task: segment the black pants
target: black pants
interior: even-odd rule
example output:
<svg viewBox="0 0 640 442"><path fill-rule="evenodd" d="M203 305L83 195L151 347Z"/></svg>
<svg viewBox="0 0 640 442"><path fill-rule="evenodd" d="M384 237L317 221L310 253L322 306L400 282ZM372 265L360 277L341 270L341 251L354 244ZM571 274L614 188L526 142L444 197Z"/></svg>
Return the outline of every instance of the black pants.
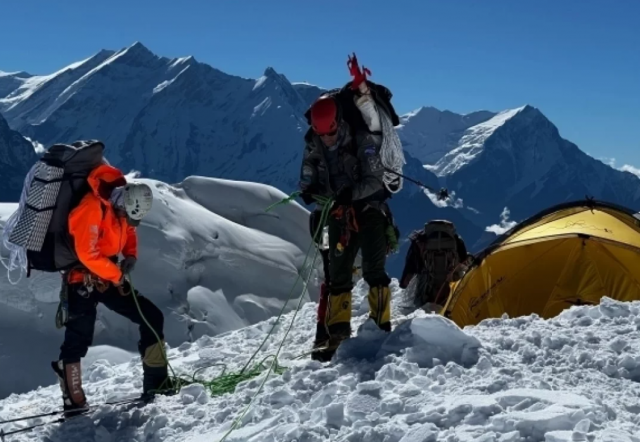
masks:
<svg viewBox="0 0 640 442"><path fill-rule="evenodd" d="M103 294L94 289L90 294L83 284L73 284L68 286L68 311L69 317L65 326L65 337L61 349L59 358L68 363L78 362L82 358L86 356L88 349L92 344L98 303L102 303L109 309L127 318L139 326L140 338L138 345L139 352L143 357L146 348L157 343L157 338L151 329L146 325L139 312L132 294L124 296L111 284ZM138 294L137 299L142 313L160 339L164 339L163 331L164 319L162 311L148 299Z"/></svg>
<svg viewBox="0 0 640 442"><path fill-rule="evenodd" d="M385 269L387 250L387 243L386 230L388 221L385 215L377 208L369 207L362 210L355 210L355 216L358 227L358 232L350 232L350 238L344 249L340 252L337 247L343 228L343 222L330 215L328 222L329 228L329 243L331 254L329 259L330 277L330 294L337 295L352 290L353 265L358 252L361 251L362 257L362 272L363 278L370 287L379 286L389 286L390 279Z"/></svg>

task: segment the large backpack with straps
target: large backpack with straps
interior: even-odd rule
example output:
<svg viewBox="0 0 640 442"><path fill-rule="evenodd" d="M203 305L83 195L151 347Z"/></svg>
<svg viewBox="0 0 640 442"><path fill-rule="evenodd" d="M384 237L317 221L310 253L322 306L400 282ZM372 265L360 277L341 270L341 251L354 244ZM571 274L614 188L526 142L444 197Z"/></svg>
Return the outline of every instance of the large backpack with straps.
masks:
<svg viewBox="0 0 640 442"><path fill-rule="evenodd" d="M99 165L107 163L103 155L105 146L102 142L95 140L84 140L68 144L56 144L51 146L31 169L25 180L22 195L18 209L6 223L3 235L4 245L12 251L10 262L14 263L17 257L29 276L31 269L47 272L55 272L68 269L79 263L68 227L69 214L90 190L87 180L90 173Z"/></svg>
<svg viewBox="0 0 640 442"><path fill-rule="evenodd" d="M344 87L330 90L322 94L332 96L337 100L341 108L342 116L349 125L355 129L368 130L367 125L360 111L356 105L354 100L355 94L351 87L352 82L348 82ZM366 80L368 86L377 105L383 108L391 119L393 126L399 125L400 121L394 107L391 102L393 95L387 87L368 80ZM310 108L304 114L309 125L311 125L310 114Z"/></svg>
<svg viewBox="0 0 640 442"><path fill-rule="evenodd" d="M411 238L416 242L420 252L429 282L429 286L438 288L447 281L447 277L458 268L460 261L458 254L456 229L452 222L444 220L434 220L425 224L424 229Z"/></svg>

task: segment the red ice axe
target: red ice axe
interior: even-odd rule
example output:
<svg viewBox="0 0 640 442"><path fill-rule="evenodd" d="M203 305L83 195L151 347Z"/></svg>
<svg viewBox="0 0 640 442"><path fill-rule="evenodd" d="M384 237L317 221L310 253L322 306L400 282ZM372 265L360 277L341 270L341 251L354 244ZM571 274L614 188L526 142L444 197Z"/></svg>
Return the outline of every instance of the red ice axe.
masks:
<svg viewBox="0 0 640 442"><path fill-rule="evenodd" d="M371 71L367 68L363 66L361 71L357 59L355 52L352 56L348 55L347 65L349 69L350 75L354 77L351 88L355 90L359 88L365 94L368 88L366 84L366 78L367 74L371 76Z"/></svg>

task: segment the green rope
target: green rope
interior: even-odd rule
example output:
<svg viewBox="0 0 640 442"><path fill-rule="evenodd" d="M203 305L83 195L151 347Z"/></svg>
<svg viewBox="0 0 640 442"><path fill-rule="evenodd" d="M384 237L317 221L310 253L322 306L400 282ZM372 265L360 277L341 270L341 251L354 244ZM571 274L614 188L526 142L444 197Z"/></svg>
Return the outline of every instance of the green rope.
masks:
<svg viewBox="0 0 640 442"><path fill-rule="evenodd" d="M224 367L222 373L212 380L211 381L195 380L195 372L194 375L194 382L202 384L209 392L211 396L218 396L234 392L237 386L241 383L256 377L267 368L264 363L265 361L274 356L270 355L266 357L258 364L251 369L244 373L232 374L225 374L226 368L226 364L213 364L216 365L220 365ZM275 371L280 375L287 369L279 365L276 360L276 367ZM202 367L197 370L200 370L208 367Z"/></svg>
<svg viewBox="0 0 640 442"><path fill-rule="evenodd" d="M234 421L230 428L219 442L223 442L236 427L247 412L256 399L269 378L271 372L277 364L277 358L283 346L294 323L301 306L303 297L301 295L292 319L286 332L274 356L274 358L258 389L243 411ZM320 221L313 236L313 240L311 243L302 266L304 268L315 242L319 238L319 234L328 218L331 204L324 204L321 214ZM251 358L253 358L257 353L273 330L279 319L300 277L299 273L294 283L288 298L272 328L267 336L258 349ZM313 266L318 254L318 249L316 246L314 257L311 265ZM308 286L311 275L310 272L304 286ZM329 202L330 198L325 200Z"/></svg>
<svg viewBox="0 0 640 442"><path fill-rule="evenodd" d="M279 375L285 371L286 367L279 365L278 356L292 328L301 306L303 297L300 297L292 319L275 354L269 355L249 369L250 364L270 337L283 314L300 277L299 272L285 302L271 328L259 346L244 366L239 373L226 373L227 364L214 364L198 368L193 374L190 380L182 378L176 375L168 360L162 340L143 314L139 304L131 276L127 274L134 299L138 312L148 328L154 333L168 367L171 371L172 376L168 376L156 392L171 391L177 393L184 386L196 383L202 384L213 397L234 392L237 386L241 383L259 376L266 369L265 362L268 358L273 358L265 376L259 388L241 414L234 422L229 430L223 437L220 442L224 441L235 428L251 406L264 386L272 371ZM315 194L314 199L323 206L319 222L302 265L304 269L311 253L311 249L314 245L328 218L330 209L332 205L332 198L323 197ZM215 366L222 366L222 372L210 381L196 379L197 372ZM278 205L287 204L301 193L295 192L288 197L268 207L266 212ZM173 380L172 388L162 389L169 380ZM315 263L318 253L317 246L315 252L311 266ZM304 284L307 288L311 275L310 271Z"/></svg>
<svg viewBox="0 0 640 442"><path fill-rule="evenodd" d="M265 209L266 213L270 211L277 206L287 204L294 200L297 196L298 196L303 192L297 191L296 191L292 193L287 197L277 202L272 204Z"/></svg>
<svg viewBox="0 0 640 442"><path fill-rule="evenodd" d="M321 219L317 229L313 236L313 240L311 243L301 268L304 268L315 241L319 238L319 234L328 217L332 199L330 198L314 195L315 199L323 203L323 209L321 213ZM300 276L299 273L294 283L282 308L267 335L257 349L249 359L242 369L240 373L244 372L266 342L272 333L284 312L285 309L294 291L294 290ZM301 192L293 192L289 197L284 199L277 203L273 204L266 209L266 211L279 204L287 204ZM317 247L316 249L316 255L311 265L313 265L317 256ZM306 285L308 285L308 277Z"/></svg>
<svg viewBox="0 0 640 442"><path fill-rule="evenodd" d="M266 213L270 211L274 208L280 205L284 205L289 203L303 193L300 191L293 192L287 197L279 201L272 204L265 209ZM315 200L320 204L324 206L333 200L329 197L325 197L318 195L312 195Z"/></svg>
<svg viewBox="0 0 640 442"><path fill-rule="evenodd" d="M149 329L154 333L168 367L171 370L172 376L168 376L163 382L158 389L152 391L156 393L172 392L178 393L183 386L190 385L196 383L202 384L209 391L212 396L216 396L234 392L237 385L244 381L258 376L265 368L263 361L253 367L245 374L244 371L248 365L238 374L225 374L227 368L227 364L215 364L198 368L192 375L192 380L185 379L176 375L168 360L163 343L158 334L148 321L142 312L130 275L127 275L130 283L135 303L139 314ZM223 366L222 373L210 381L196 380L195 376L198 371L213 366ZM168 381L172 381L173 388L163 388ZM286 369L277 365L276 371L280 374Z"/></svg>
<svg viewBox="0 0 640 442"><path fill-rule="evenodd" d="M163 342L154 328L153 328L144 315L138 301L136 292L131 275L128 272L127 276L131 288L131 292L139 314L148 328L150 329L156 338L164 359L169 369L173 375L173 388L163 389L169 378L166 378L158 389L152 391L159 392L172 391L176 393L179 392L182 386L189 383L178 377L169 362Z"/></svg>

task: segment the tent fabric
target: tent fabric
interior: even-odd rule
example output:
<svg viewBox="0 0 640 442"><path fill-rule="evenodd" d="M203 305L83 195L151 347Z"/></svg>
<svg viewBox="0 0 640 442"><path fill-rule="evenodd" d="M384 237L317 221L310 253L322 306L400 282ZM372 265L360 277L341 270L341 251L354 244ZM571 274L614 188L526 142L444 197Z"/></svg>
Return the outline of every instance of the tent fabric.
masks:
<svg viewBox="0 0 640 442"><path fill-rule="evenodd" d="M442 313L460 326L473 325L487 318L500 317L505 313L512 317L534 314L544 318L553 317L572 305L597 304L604 295L620 301L640 300L640 221L630 209L601 202L589 200L554 207L518 224L495 241L477 256L474 264L460 281L453 283L451 293Z"/></svg>

